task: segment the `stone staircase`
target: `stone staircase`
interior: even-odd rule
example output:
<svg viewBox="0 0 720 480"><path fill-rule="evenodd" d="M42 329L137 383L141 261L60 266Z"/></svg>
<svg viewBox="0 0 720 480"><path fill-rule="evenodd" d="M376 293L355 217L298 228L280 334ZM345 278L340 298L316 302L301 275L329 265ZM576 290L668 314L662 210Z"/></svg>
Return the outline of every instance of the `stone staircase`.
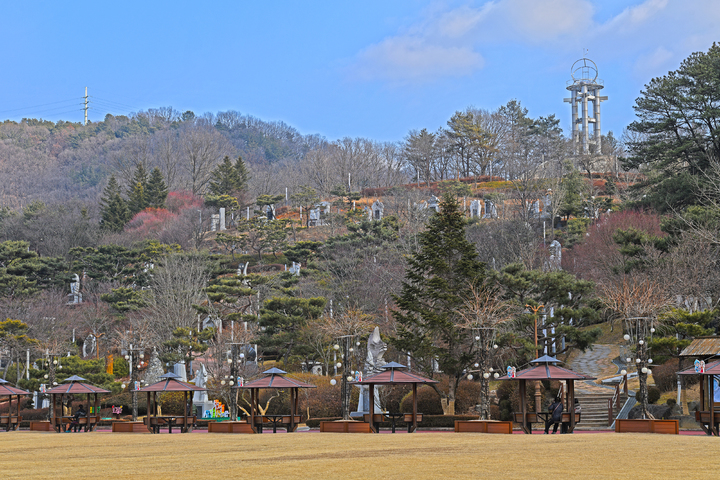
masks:
<svg viewBox="0 0 720 480"><path fill-rule="evenodd" d="M607 430L609 425L608 418L608 400L611 400L613 396L613 390L606 393L596 393L576 392L575 396L578 400L581 406L582 413L580 422L576 427L577 430L595 430L600 429ZM620 399L621 408L627 397L623 394ZM619 409L615 407L613 409L613 417L617 416Z"/></svg>

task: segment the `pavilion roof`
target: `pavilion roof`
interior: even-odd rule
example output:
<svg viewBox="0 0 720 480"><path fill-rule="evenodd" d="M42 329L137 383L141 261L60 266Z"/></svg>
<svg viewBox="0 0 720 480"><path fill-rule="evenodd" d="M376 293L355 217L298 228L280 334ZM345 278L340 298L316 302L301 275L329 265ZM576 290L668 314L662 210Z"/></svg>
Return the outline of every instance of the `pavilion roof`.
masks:
<svg viewBox="0 0 720 480"><path fill-rule="evenodd" d="M531 361L534 365L516 373L516 377L502 377L501 380L543 380L547 379L554 380L593 380L596 378L581 374L573 371L553 364L556 363L563 363L553 357L547 355Z"/></svg>
<svg viewBox="0 0 720 480"><path fill-rule="evenodd" d="M110 391L93 385L88 383L83 383L87 380L76 375L74 375L64 380L66 383L57 386L45 392L51 394L73 394L110 393Z"/></svg>
<svg viewBox="0 0 720 480"><path fill-rule="evenodd" d="M242 386L233 387L236 388L247 389L260 388L316 388L316 385L306 383L290 378L285 377L286 372L277 368L272 368L262 373L264 377L259 378L247 383Z"/></svg>
<svg viewBox="0 0 720 480"><path fill-rule="evenodd" d="M138 392L163 392L196 391L204 391L207 389L192 384L180 381L178 375L170 372L160 376L161 380L155 383L139 389Z"/></svg>
<svg viewBox="0 0 720 480"><path fill-rule="evenodd" d="M12 386L5 380L0 378L0 396L15 395L30 395L30 392Z"/></svg>
<svg viewBox="0 0 720 480"><path fill-rule="evenodd" d="M720 375L720 360L706 364L705 369L703 374L708 375ZM695 371L694 364L693 366L677 373L679 375L701 375L701 373Z"/></svg>
<svg viewBox="0 0 720 480"><path fill-rule="evenodd" d="M391 362L382 366L384 371L371 375L358 382L349 382L352 384L362 385L367 384L378 384L382 385L399 384L424 384L439 383L436 381L407 371L408 367L395 362Z"/></svg>
<svg viewBox="0 0 720 480"><path fill-rule="evenodd" d="M680 354L681 357L690 356L690 357L695 356L703 357L716 356L720 355L720 336L707 336L705 337L697 337L691 341L691 343L686 347L683 350Z"/></svg>

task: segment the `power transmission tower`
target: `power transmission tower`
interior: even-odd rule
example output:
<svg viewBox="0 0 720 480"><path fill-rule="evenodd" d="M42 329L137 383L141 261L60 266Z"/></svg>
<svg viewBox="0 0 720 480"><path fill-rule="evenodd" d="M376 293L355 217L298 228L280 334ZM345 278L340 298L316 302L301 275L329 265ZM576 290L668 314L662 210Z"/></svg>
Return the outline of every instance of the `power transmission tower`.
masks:
<svg viewBox="0 0 720 480"><path fill-rule="evenodd" d="M87 87L85 87L84 106L84 119L83 126L87 125L88 117L88 98Z"/></svg>

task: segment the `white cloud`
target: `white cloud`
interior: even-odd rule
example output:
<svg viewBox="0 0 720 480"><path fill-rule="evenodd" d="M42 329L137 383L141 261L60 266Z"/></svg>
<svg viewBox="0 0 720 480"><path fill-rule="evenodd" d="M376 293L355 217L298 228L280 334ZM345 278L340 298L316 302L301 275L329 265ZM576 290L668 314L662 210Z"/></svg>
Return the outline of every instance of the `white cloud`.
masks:
<svg viewBox="0 0 720 480"><path fill-rule="evenodd" d="M509 33L520 36L531 41L539 41L552 40L565 35L575 35L587 29L592 24L593 6L588 0L547 0L543 1L531 0L506 0L498 4L498 30L504 30L506 39Z"/></svg>
<svg viewBox="0 0 720 480"><path fill-rule="evenodd" d="M480 54L467 47L434 45L426 42L422 39L410 37L397 37L387 39L377 44L371 46L359 54L353 74L365 79L416 80L427 80L441 77L466 75L482 67L483 59Z"/></svg>
<svg viewBox="0 0 720 480"><path fill-rule="evenodd" d="M716 36L717 26L720 22L720 0L689 0L670 2L666 0L642 0L626 8L602 24L594 20L595 6L604 0L497 0L470 2L458 7L448 7L445 3L435 4L411 27L366 48L357 54L352 63L353 77L413 82L451 76L466 76L484 67L483 51L499 52L507 45L527 46L529 56L535 48L561 56L586 47L592 49L592 56L606 62L622 59L633 62L635 72L641 75L670 67L693 51L705 50Z"/></svg>
<svg viewBox="0 0 720 480"><path fill-rule="evenodd" d="M647 78L647 72L655 72L651 75L657 75L666 72L676 65L674 53L663 47L658 47L648 54L643 54L637 58L634 67L634 72L639 76Z"/></svg>

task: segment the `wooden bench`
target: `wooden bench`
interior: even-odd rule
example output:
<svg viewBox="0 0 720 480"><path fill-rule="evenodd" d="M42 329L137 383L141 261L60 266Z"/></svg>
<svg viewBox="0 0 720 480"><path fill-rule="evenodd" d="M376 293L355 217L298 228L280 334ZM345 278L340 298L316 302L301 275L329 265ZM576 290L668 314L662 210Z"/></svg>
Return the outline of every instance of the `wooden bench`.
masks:
<svg viewBox="0 0 720 480"><path fill-rule="evenodd" d="M512 434L513 426L511 421L479 420L455 420L455 432L462 433L469 432L499 434Z"/></svg>
<svg viewBox="0 0 720 480"><path fill-rule="evenodd" d="M83 428L85 432L89 431L93 431L100 419L100 416L88 416L84 417L80 417L77 419L79 428ZM75 416L64 416L55 418L57 422L55 426L58 431L62 430L63 431L67 430L75 419Z"/></svg>
<svg viewBox="0 0 720 480"><path fill-rule="evenodd" d="M373 423L376 424L381 423L386 421L386 417L382 414L374 414L373 417ZM371 422L370 421L370 414L369 413L363 415L363 421L367 423Z"/></svg>
<svg viewBox="0 0 720 480"><path fill-rule="evenodd" d="M254 434L255 432L250 424L244 421L223 421L219 422L215 421L216 422L208 422L208 433L231 433Z"/></svg>
<svg viewBox="0 0 720 480"><path fill-rule="evenodd" d="M320 432L331 433L372 433L369 422L363 422L351 420L345 421L344 419L339 421L324 421L320 422Z"/></svg>
<svg viewBox="0 0 720 480"><path fill-rule="evenodd" d="M411 413L405 413L403 419L404 421L407 425L408 430L408 434L412 432L413 420L413 414ZM423 413L420 413L416 414L417 423L418 423L422 422L423 418Z"/></svg>
<svg viewBox="0 0 720 480"><path fill-rule="evenodd" d="M12 416L13 417L7 416L0 416L0 425L6 425L6 431L15 430L17 429L18 425L22 420L22 417Z"/></svg>

